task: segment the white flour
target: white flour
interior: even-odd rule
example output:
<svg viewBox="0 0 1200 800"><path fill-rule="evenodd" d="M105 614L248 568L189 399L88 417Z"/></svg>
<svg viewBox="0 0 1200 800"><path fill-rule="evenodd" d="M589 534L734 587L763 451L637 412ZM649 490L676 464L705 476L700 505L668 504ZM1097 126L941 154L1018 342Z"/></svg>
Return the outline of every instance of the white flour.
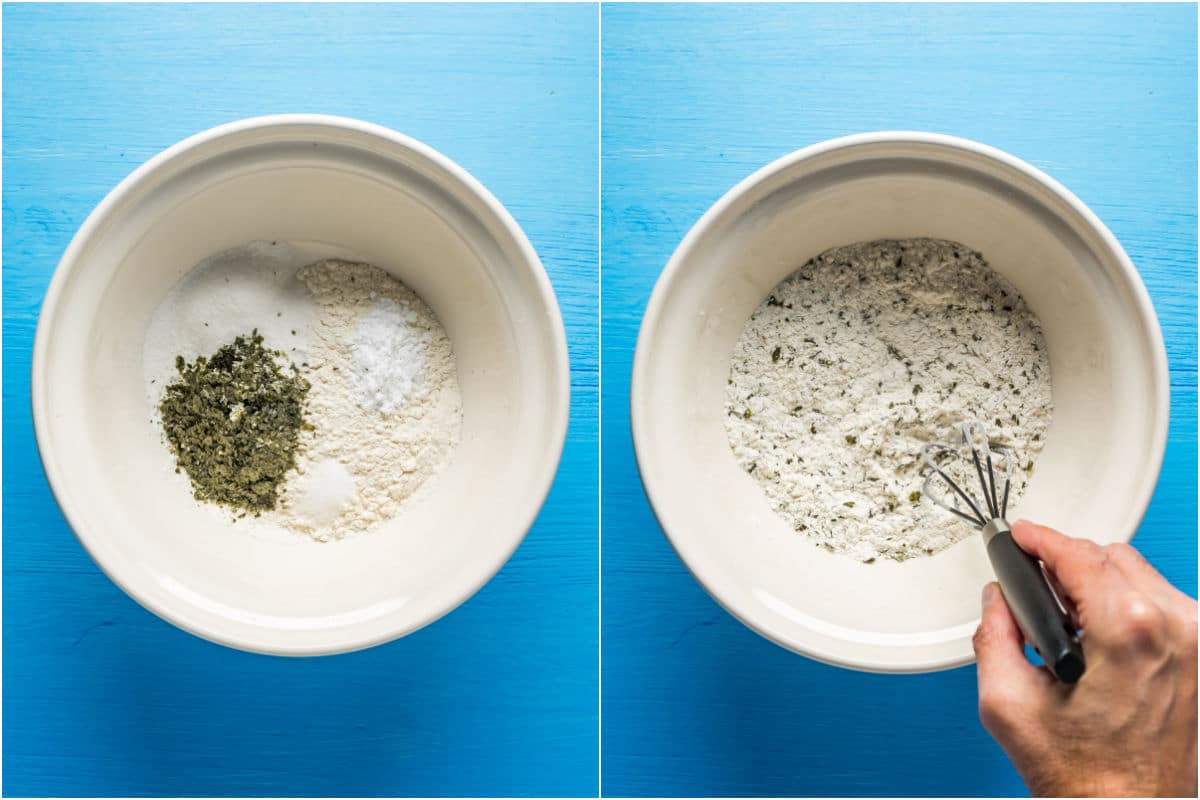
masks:
<svg viewBox="0 0 1200 800"><path fill-rule="evenodd" d="M726 399L726 430L737 462L754 477L779 515L823 547L869 563L881 556L898 560L934 553L969 535L971 528L919 497L923 479L919 451L926 442L957 442L957 423L977 418L987 426L990 437L1013 448L1018 458L1010 505L1020 497L1052 416L1049 364L1040 325L1013 287L988 267L981 255L958 243L914 238L860 243L823 252L777 286L749 319L734 349Z"/></svg>
<svg viewBox="0 0 1200 800"><path fill-rule="evenodd" d="M447 464L461 432L461 403L454 358L448 337L431 310L411 290L373 265L330 259L303 267L298 276L320 307L303 372L312 385L308 397L308 420L315 428L304 435L296 472L285 484L280 515L285 524L322 541L339 538L394 516L402 503Z"/></svg>

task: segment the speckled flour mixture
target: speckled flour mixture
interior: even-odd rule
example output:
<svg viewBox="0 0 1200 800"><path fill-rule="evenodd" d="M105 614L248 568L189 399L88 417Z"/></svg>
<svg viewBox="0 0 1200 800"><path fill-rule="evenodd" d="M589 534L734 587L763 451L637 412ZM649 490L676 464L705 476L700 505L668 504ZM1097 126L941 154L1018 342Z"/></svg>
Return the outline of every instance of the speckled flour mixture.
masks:
<svg viewBox="0 0 1200 800"><path fill-rule="evenodd" d="M461 400L450 341L434 314L416 294L374 265L330 259L305 266L298 275L319 306L304 370L312 385L308 395L309 420L314 428L304 436L297 467L285 489L281 513L284 524L320 540L337 539L395 515L401 505L448 462L461 430Z"/></svg>
<svg viewBox="0 0 1200 800"><path fill-rule="evenodd" d="M1050 368L1039 323L1014 288L988 266L981 255L960 244L944 240L914 239L865 242L832 249L814 258L777 286L750 318L735 346L726 396L726 430L737 461L759 483L774 509L796 529L826 548L869 563L882 556L898 560L935 553L969 535L970 528L921 498L923 472L919 452L925 443L957 440L957 424L974 418L984 422L992 439L1013 448L1018 459L1010 504L1021 496L1052 415Z"/></svg>

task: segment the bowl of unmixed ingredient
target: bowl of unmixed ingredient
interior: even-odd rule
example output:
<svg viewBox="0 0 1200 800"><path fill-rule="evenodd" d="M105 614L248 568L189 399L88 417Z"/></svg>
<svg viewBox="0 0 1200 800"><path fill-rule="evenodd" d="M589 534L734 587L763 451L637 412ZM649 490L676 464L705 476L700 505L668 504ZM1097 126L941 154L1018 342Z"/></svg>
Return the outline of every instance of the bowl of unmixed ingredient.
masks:
<svg viewBox="0 0 1200 800"><path fill-rule="evenodd" d="M519 226L491 194L460 167L427 146L382 127L332 116L288 115L243 120L193 136L149 160L108 195L80 228L54 274L39 320L32 367L32 408L39 450L53 494L80 541L108 576L144 606L186 630L216 642L252 651L296 655L340 652L378 644L420 628L462 603L502 566L528 531L548 492L565 442L570 379L563 325L547 275Z"/></svg>
<svg viewBox="0 0 1200 800"><path fill-rule="evenodd" d="M1166 357L1158 322L1138 273L1112 234L1076 197L1045 174L1006 153L970 141L928 133L886 132L851 136L807 147L764 167L723 196L686 235L655 286L640 331L632 377L632 432L643 486L667 537L696 579L730 612L757 632L796 652L839 666L885 672L922 672L969 663L983 585L994 577L979 533L922 495L926 472L922 446L956 440L961 422L981 422L1013 467L1008 519L1025 517L1106 543L1131 539L1149 503L1164 454L1169 402Z"/></svg>

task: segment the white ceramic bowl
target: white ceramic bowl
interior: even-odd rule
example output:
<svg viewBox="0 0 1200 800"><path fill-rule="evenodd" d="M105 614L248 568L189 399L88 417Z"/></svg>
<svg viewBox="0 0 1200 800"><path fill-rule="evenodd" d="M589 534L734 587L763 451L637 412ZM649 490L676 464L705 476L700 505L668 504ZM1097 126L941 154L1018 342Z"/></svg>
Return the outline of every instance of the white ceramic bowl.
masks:
<svg viewBox="0 0 1200 800"><path fill-rule="evenodd" d="M958 666L973 659L970 638L978 622L980 588L993 576L979 537L971 537L931 557L866 564L816 547L775 515L757 484L735 464L722 423L723 400L733 347L747 318L779 281L829 247L882 238L935 237L959 241L982 252L991 265L1016 286L1043 324L1051 362L1055 416L1025 499L1009 518L1026 517L1104 542L1128 541L1144 515L1161 466L1167 430L1169 397L1166 356L1155 314L1135 269L1111 233L1078 199L1039 170L998 150L961 139L924 133L886 132L845 137L805 148L764 167L723 196L687 234L655 286L641 327L632 376L632 429L641 477L654 510L671 543L697 580L730 612L759 633L794 651L837 665L873 671L914 672Z"/></svg>
<svg viewBox="0 0 1200 800"><path fill-rule="evenodd" d="M534 520L548 492L561 454L568 419L569 375L564 329L548 278L524 234L499 202L463 169L425 145L384 128L352 120L311 114L248 119L203 132L164 151L134 172L103 200L72 240L53 278L39 319L32 366L32 407L39 450L54 495L81 542L109 577L144 606L190 632L233 647L277 654L317 654L359 649L409 633L447 613L480 588L509 558ZM420 294L439 317L455 349L463 406L462 443L421 500L376 529L330 544L254 537L195 502L173 469L144 390L141 353L147 324L157 303L190 268L215 253L256 240L309 241L382 266Z"/></svg>

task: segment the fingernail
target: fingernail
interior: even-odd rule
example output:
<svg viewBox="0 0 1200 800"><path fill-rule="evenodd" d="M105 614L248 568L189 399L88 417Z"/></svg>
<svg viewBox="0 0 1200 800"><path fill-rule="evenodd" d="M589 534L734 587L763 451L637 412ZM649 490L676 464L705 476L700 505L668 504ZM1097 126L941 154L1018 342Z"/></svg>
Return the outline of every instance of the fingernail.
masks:
<svg viewBox="0 0 1200 800"><path fill-rule="evenodd" d="M996 588L996 583L990 582L983 587L982 594L982 604L985 609L994 599Z"/></svg>

